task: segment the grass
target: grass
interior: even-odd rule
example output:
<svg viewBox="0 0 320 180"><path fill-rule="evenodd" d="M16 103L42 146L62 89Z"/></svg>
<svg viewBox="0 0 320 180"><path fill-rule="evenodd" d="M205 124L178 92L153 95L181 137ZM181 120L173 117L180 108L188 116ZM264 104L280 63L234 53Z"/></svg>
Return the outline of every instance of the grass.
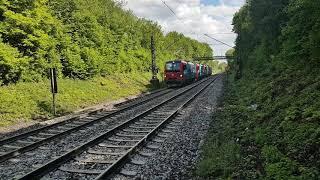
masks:
<svg viewBox="0 0 320 180"><path fill-rule="evenodd" d="M319 111L320 107L320 95L319 93L320 83L317 73L305 71L290 71L283 73L275 74L271 76L257 77L245 77L238 81L234 81L232 77L229 80L224 99L218 111L214 114L210 129L203 147L202 157L195 172L195 176L200 177L200 179L317 179L320 175L320 127L319 123L320 115Z"/></svg>
<svg viewBox="0 0 320 180"><path fill-rule="evenodd" d="M58 85L59 91L57 95L57 112L61 115L66 114L78 109L94 105L99 103L112 101L120 98L138 94L150 90L149 84L150 74L146 73L143 74L134 73L130 74L124 74L112 75L105 77L101 77L90 80L82 81L83 80L59 79ZM20 83L3 87L0 87L0 127L10 126L22 122L29 122L35 120L41 120L51 118L53 117L52 112L52 96L50 92L50 82L47 80L37 83Z"/></svg>

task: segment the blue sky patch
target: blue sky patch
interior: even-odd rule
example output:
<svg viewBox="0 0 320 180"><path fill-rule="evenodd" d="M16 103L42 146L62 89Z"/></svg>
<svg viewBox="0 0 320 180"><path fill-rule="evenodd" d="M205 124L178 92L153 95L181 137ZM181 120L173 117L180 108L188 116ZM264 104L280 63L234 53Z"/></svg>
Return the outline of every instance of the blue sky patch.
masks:
<svg viewBox="0 0 320 180"><path fill-rule="evenodd" d="M220 4L220 1L218 0L201 0L201 3L207 5L214 5L215 6Z"/></svg>

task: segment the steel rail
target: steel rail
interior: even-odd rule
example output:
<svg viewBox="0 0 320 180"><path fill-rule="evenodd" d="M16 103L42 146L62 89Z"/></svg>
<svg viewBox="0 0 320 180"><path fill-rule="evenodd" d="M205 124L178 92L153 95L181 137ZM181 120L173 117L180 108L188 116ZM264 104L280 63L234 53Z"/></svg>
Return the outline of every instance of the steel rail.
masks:
<svg viewBox="0 0 320 180"><path fill-rule="evenodd" d="M99 175L96 179L96 180L105 179L107 178L121 168L121 166L125 163L130 160L130 155L134 153L137 149L141 148L149 139L153 138L158 131L165 126L168 122L169 121L176 117L176 116L179 112L180 111L187 106L198 96L216 80L216 78L202 88L185 102L177 108L174 112L170 114L156 127L150 132L146 135L130 149L115 162L107 169Z"/></svg>
<svg viewBox="0 0 320 180"><path fill-rule="evenodd" d="M39 128L33 130L20 134L10 137L2 139L0 139L0 145L3 145L17 140L28 136L36 134L42 131L52 127L62 125L70 122L74 120L77 120L81 117L79 116L75 116L77 117L73 117L64 121L59 122L52 124ZM158 96L146 99L144 102L168 93L171 93L169 92L162 94L161 95L162 91L168 90L167 89L166 87L165 89L159 90L157 90L145 95L148 96L153 95L157 93L160 93L160 95ZM133 102L131 102L127 103L126 102L124 102L116 104L116 106L120 107L130 105ZM91 112L88 113L89 115L92 114L99 112L101 109ZM132 101L135 102L136 100L135 99L131 99L135 101ZM140 99L140 96L139 98L138 96L137 100ZM131 105L133 106L137 105L135 104ZM122 103L126 103L125 105Z"/></svg>
<svg viewBox="0 0 320 180"><path fill-rule="evenodd" d="M206 79L184 90L173 96L168 99L164 100L160 103L154 106L149 108L143 112L113 128L102 134L83 144L64 154L42 166L24 175L19 178L17 178L21 180L30 179L40 178L46 174L54 170L60 166L61 165L74 158L78 155L85 151L88 148L95 145L104 140L105 140L105 138L114 134L119 130L125 127L136 120L140 118L142 118L147 115L151 112L155 110L169 102L189 91L190 91L200 84L204 83L208 81L208 79Z"/></svg>
<svg viewBox="0 0 320 180"><path fill-rule="evenodd" d="M111 113L104 116L85 123L78 126L62 132L49 137L42 140L37 141L33 143L22 147L18 149L13 150L0 155L0 162L2 162L34 149L54 139L60 138L70 133L81 129L91 125L95 123L97 123L107 118L109 118L119 114L125 111L133 108L139 105L143 104L163 95L170 93L172 91L166 91L168 92L158 94L158 95L148 98L139 102L136 102L132 104L127 104L118 110L111 112ZM0 146L2 146L19 140L39 133L43 131L49 130L53 128L57 127L61 125L65 125L72 122L80 119L80 116L79 116L67 120L39 128L28 132L11 137L4 139L0 141ZM97 111L91 112L91 115L100 112L98 109Z"/></svg>
<svg viewBox="0 0 320 180"><path fill-rule="evenodd" d="M158 93L162 93L163 92L168 91L168 88L164 88L156 90L155 90L148 93L146 93L140 94L142 95L136 98L126 100L126 101L115 104L114 107L120 108L124 106L130 105L130 104L139 100L153 95Z"/></svg>

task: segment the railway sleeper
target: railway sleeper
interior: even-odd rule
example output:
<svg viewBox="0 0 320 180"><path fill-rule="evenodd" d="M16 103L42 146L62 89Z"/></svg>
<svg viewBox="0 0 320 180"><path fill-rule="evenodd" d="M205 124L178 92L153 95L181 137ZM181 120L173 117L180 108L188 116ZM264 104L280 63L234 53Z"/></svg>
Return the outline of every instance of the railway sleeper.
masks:
<svg viewBox="0 0 320 180"><path fill-rule="evenodd" d="M4 147L10 149L18 149L23 148L21 146L13 145L4 145L1 147Z"/></svg>
<svg viewBox="0 0 320 180"><path fill-rule="evenodd" d="M153 121L155 122L151 121L152 122L148 121L141 121L134 123L137 125L157 125L161 122L157 121Z"/></svg>
<svg viewBox="0 0 320 180"><path fill-rule="evenodd" d="M65 125L65 126L73 128L78 127L80 127L78 126L83 124L77 124L73 122L74 123L68 124Z"/></svg>
<svg viewBox="0 0 320 180"><path fill-rule="evenodd" d="M101 160L89 159L77 157L73 159L75 160L82 163L88 163L103 164L112 164L116 162L115 160Z"/></svg>
<svg viewBox="0 0 320 180"><path fill-rule="evenodd" d="M122 131L126 132L137 133L149 133L150 131L134 130L130 129L123 129Z"/></svg>
<svg viewBox="0 0 320 180"><path fill-rule="evenodd" d="M110 125L110 123L106 122L98 122L97 124L96 122L96 126L103 126Z"/></svg>
<svg viewBox="0 0 320 180"><path fill-rule="evenodd" d="M108 152L98 151L92 150L88 150L87 153L97 155L107 155L118 156L122 155L126 153L126 151L116 152Z"/></svg>
<svg viewBox="0 0 320 180"><path fill-rule="evenodd" d="M162 111L169 113L171 113L175 111L173 110L174 108L175 110L176 106L167 106L169 107L165 107L167 108Z"/></svg>
<svg viewBox="0 0 320 180"><path fill-rule="evenodd" d="M109 138L107 139L111 141L122 142L137 142L140 140L130 140L126 139L114 138Z"/></svg>
<svg viewBox="0 0 320 180"><path fill-rule="evenodd" d="M167 115L157 114L153 114L155 115L150 115L145 118L157 119L161 118L162 119L167 117Z"/></svg>
<svg viewBox="0 0 320 180"><path fill-rule="evenodd" d="M149 125L152 126L150 125L157 126L162 122L160 121L140 121L140 123L135 125Z"/></svg>
<svg viewBox="0 0 320 180"><path fill-rule="evenodd" d="M63 168L58 168L63 171L76 173L87 174L99 174L104 173L104 171L98 170L82 170L81 168L77 169ZM110 144L105 143L101 143L97 145L102 147L109 148L114 148L115 150L124 149L129 149L133 148L133 146L123 145L110 145L114 143L112 142L111 141ZM132 124L128 126L134 129L129 130L125 129L122 131L129 131L134 132L141 131L138 129L144 130L144 132L148 133L155 128L156 127L148 127L136 126ZM158 111L159 113L148 116L148 118L153 118L150 120L155 120L161 118L159 119L163 119L167 115L161 115L162 112ZM103 163L100 161L104 161L105 160L101 160L81 159L79 158L78 160L83 162L84 161L85 161L89 163ZM118 138L109 138L110 141L115 140L123 142L133 141L137 142L139 140L126 140ZM157 149L161 147L155 144L157 143L153 143L146 146L146 148L151 149ZM159 134L158 137L162 137L166 138L170 135L164 134ZM114 116L113 119L119 119L119 116ZM103 136L99 136L99 138L106 138ZM178 127L171 126L171 128L176 128ZM114 163L109 161L108 161L108 163ZM125 144L123 143L116 143L119 144ZM166 113L171 112L169 111L167 112L163 112ZM150 130L150 131L146 131L146 130ZM93 121L88 121L91 122ZM136 129L138 130L133 130Z"/></svg>
<svg viewBox="0 0 320 180"><path fill-rule="evenodd" d="M30 145L30 144L34 144L36 142L31 141L19 140L15 141L18 143Z"/></svg>
<svg viewBox="0 0 320 180"><path fill-rule="evenodd" d="M72 122L72 124L80 126L79 125L87 124L86 123L86 122L79 120L81 121L76 121Z"/></svg>
<svg viewBox="0 0 320 180"><path fill-rule="evenodd" d="M144 119L153 120L160 118L164 118L165 117L157 116L153 116L149 115L145 117L144 118Z"/></svg>
<svg viewBox="0 0 320 180"><path fill-rule="evenodd" d="M56 127L59 129L65 130L69 130L73 128L69 127L66 127L65 125L63 126Z"/></svg>
<svg viewBox="0 0 320 180"><path fill-rule="evenodd" d="M136 122L135 124L134 122L134 127L135 125L143 127L148 127L152 128L156 127L159 123L149 123L151 124L147 123L140 123Z"/></svg>
<svg viewBox="0 0 320 180"><path fill-rule="evenodd" d="M47 137L54 136L57 134L44 133L38 133L38 135L45 136L49 136ZM30 137L30 136L29 135L29 137Z"/></svg>
<svg viewBox="0 0 320 180"><path fill-rule="evenodd" d="M148 119L143 119L138 122L152 123L159 123L164 119L150 119L152 120Z"/></svg>
<svg viewBox="0 0 320 180"><path fill-rule="evenodd" d="M127 134L117 133L116 135L120 137L143 137L147 135L139 134Z"/></svg>
<svg viewBox="0 0 320 180"><path fill-rule="evenodd" d="M98 175L104 172L102 171L104 170L89 170L75 169L60 167L59 170L65 172L72 173L85 174L94 175Z"/></svg>
<svg viewBox="0 0 320 180"><path fill-rule="evenodd" d="M128 127L131 127L129 128L140 129L153 129L156 127L149 127L151 126L147 127L139 126L132 125Z"/></svg>
<svg viewBox="0 0 320 180"><path fill-rule="evenodd" d="M162 120L166 118L145 118L138 121L142 122L144 121L155 122L159 122L157 123L164 121Z"/></svg>
<svg viewBox="0 0 320 180"><path fill-rule="evenodd" d="M160 109L156 111L153 111L153 114L148 115L151 116L158 116L156 115L164 116L163 112L164 113L165 112L161 109L163 108Z"/></svg>
<svg viewBox="0 0 320 180"><path fill-rule="evenodd" d="M29 136L26 138L34 140L43 140L47 138L45 138L33 136Z"/></svg>
<svg viewBox="0 0 320 180"><path fill-rule="evenodd" d="M126 146L116 145L112 145L104 143L100 143L99 145L98 143L98 146L108 148L118 148L129 149L133 147L131 146Z"/></svg>
<svg viewBox="0 0 320 180"><path fill-rule="evenodd" d="M59 134L60 133L65 132L60 130L54 129L49 129L51 130L47 130L49 131L47 132L56 133L55 135Z"/></svg>

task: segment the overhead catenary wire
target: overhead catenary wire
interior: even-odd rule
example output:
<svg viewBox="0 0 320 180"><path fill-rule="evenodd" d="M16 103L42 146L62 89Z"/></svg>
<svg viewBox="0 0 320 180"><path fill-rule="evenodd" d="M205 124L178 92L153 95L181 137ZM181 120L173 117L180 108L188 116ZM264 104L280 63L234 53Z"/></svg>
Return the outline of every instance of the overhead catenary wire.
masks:
<svg viewBox="0 0 320 180"><path fill-rule="evenodd" d="M174 8L172 8L163 0L160 1L166 6L164 7L168 8L171 13L180 21L184 24L187 25L183 20L179 17L178 16L173 9ZM234 47L222 41L212 37L208 34L200 34L210 38L211 39L215 40L215 41L220 43L224 45L229 47L234 48ZM195 31L190 31L192 35L193 34L199 34L194 32Z"/></svg>
<svg viewBox="0 0 320 180"><path fill-rule="evenodd" d="M174 8L172 8L163 0L160 1L165 5L166 9L167 7L171 13L182 23L187 26L187 24L177 15L173 9ZM193 31L189 31L191 35L192 34L198 34Z"/></svg>
<svg viewBox="0 0 320 180"><path fill-rule="evenodd" d="M173 15L177 17L177 19L181 20L182 21L177 15L171 7L163 0L161 0L164 5L170 10Z"/></svg>
<svg viewBox="0 0 320 180"><path fill-rule="evenodd" d="M163 0L160 1L166 6L164 7L168 8L171 13L181 22L185 25L187 25L175 12L175 11ZM178 40L167 46L165 49L168 49L174 45L182 39L178 39ZM191 31L191 34L196 34L196 33Z"/></svg>
<svg viewBox="0 0 320 180"><path fill-rule="evenodd" d="M208 37L209 37L209 38L214 40L229 47L234 48L234 47L222 41L212 37L210 35L206 34L203 34Z"/></svg>
<svg viewBox="0 0 320 180"><path fill-rule="evenodd" d="M186 23L181 20L181 18L179 18L172 8L163 0L161 0L162 2L170 11L178 20L182 21L183 24L184 24ZM203 34L206 36L216 41L232 48L233 48L233 47L226 43L222 41L212 37L208 34ZM198 33L192 32L192 34L196 34Z"/></svg>

